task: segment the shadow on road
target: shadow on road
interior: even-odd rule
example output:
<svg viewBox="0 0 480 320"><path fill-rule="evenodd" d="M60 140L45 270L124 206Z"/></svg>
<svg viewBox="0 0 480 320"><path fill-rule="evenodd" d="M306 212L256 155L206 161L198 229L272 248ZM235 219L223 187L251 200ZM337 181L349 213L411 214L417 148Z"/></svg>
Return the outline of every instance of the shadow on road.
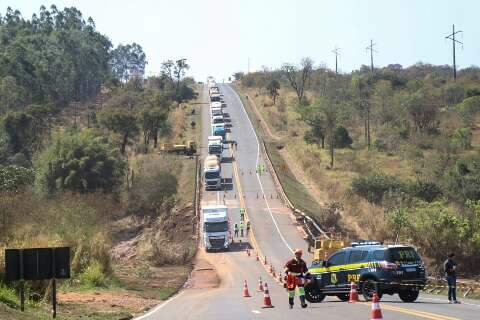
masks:
<svg viewBox="0 0 480 320"><path fill-rule="evenodd" d="M234 238L234 242L231 244L230 249L231 252L239 252L244 251L247 249L252 250L253 248L246 238L242 240L241 238Z"/></svg>

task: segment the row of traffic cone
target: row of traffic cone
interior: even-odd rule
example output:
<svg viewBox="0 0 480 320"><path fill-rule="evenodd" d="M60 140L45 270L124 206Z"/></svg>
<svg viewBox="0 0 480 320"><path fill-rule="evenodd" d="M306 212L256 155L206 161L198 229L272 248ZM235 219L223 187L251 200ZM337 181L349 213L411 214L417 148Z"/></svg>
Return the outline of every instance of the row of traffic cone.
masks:
<svg viewBox="0 0 480 320"><path fill-rule="evenodd" d="M258 291L260 292L264 292L263 304L262 308L273 308L273 307L269 293L267 282L263 283L262 282L261 278L259 278L259 284ZM249 293L248 288L247 282L248 281L244 280L243 297L251 297Z"/></svg>
<svg viewBox="0 0 480 320"><path fill-rule="evenodd" d="M262 308L273 308L272 302L270 297L267 283L263 283L260 276L258 284L258 292L264 292L263 304ZM381 311L378 294L374 292L372 301L371 320L383 320L383 316ZM350 296L349 303L354 303L359 301L356 283L352 282L351 285ZM248 281L244 280L243 297L252 297L249 293L247 282Z"/></svg>
<svg viewBox="0 0 480 320"><path fill-rule="evenodd" d="M379 298L376 292L373 294L372 301L371 320L382 320L383 318L379 302ZM349 303L354 303L359 301L358 293L357 289L357 285L355 282L351 282L351 287L350 292Z"/></svg>
<svg viewBox="0 0 480 320"><path fill-rule="evenodd" d="M268 265L267 258L268 257L264 256L263 261L264 264L267 268L268 266L268 271L272 274L273 278L279 282L282 283L283 279L282 280L281 272L278 272L278 277L273 264ZM245 251L247 256L251 256L250 250L247 248ZM260 262L260 258L258 252L256 252L256 260Z"/></svg>

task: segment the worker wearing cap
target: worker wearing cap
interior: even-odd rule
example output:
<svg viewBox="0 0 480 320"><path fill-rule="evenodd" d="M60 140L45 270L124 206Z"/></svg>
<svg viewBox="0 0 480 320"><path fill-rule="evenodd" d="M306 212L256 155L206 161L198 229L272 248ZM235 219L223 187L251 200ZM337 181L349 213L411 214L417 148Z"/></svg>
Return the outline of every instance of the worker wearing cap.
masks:
<svg viewBox="0 0 480 320"><path fill-rule="evenodd" d="M302 249L295 249L294 251L295 257L287 262L285 265L286 283L286 287L288 292L289 302L289 307L292 308L294 304L295 290L298 286L299 296L302 308L306 308L308 306L305 302L305 292L304 287L305 281L304 276L308 271L307 265L303 259L301 259L302 253Z"/></svg>

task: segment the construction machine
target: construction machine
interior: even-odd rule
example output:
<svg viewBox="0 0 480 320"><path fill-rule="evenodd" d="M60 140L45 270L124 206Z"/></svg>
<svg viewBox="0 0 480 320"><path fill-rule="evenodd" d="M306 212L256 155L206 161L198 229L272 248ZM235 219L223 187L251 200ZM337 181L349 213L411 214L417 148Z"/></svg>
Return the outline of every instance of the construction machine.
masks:
<svg viewBox="0 0 480 320"><path fill-rule="evenodd" d="M189 156L196 154L196 142L194 141L188 141L185 145L185 143L181 144L165 143L161 144L159 153L169 153L180 154L191 155Z"/></svg>

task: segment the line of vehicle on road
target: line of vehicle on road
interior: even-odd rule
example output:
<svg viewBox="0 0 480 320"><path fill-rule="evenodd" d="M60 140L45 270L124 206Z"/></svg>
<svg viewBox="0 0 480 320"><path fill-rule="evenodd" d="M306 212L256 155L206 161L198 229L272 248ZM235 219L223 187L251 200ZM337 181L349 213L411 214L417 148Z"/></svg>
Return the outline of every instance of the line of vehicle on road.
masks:
<svg viewBox="0 0 480 320"><path fill-rule="evenodd" d="M233 240L231 232L228 208L224 203L220 203L220 190L224 189L226 180L222 178L222 161L226 159L223 155L224 151L224 143L226 142L227 132L223 110L226 106L223 101L218 85L211 76L207 80L210 104L209 109L211 132L211 136L208 137L208 154L204 160L203 175L203 181L206 191L217 191L217 202L213 204L208 204L202 205L201 211L203 243L206 251L221 250L228 250Z"/></svg>

